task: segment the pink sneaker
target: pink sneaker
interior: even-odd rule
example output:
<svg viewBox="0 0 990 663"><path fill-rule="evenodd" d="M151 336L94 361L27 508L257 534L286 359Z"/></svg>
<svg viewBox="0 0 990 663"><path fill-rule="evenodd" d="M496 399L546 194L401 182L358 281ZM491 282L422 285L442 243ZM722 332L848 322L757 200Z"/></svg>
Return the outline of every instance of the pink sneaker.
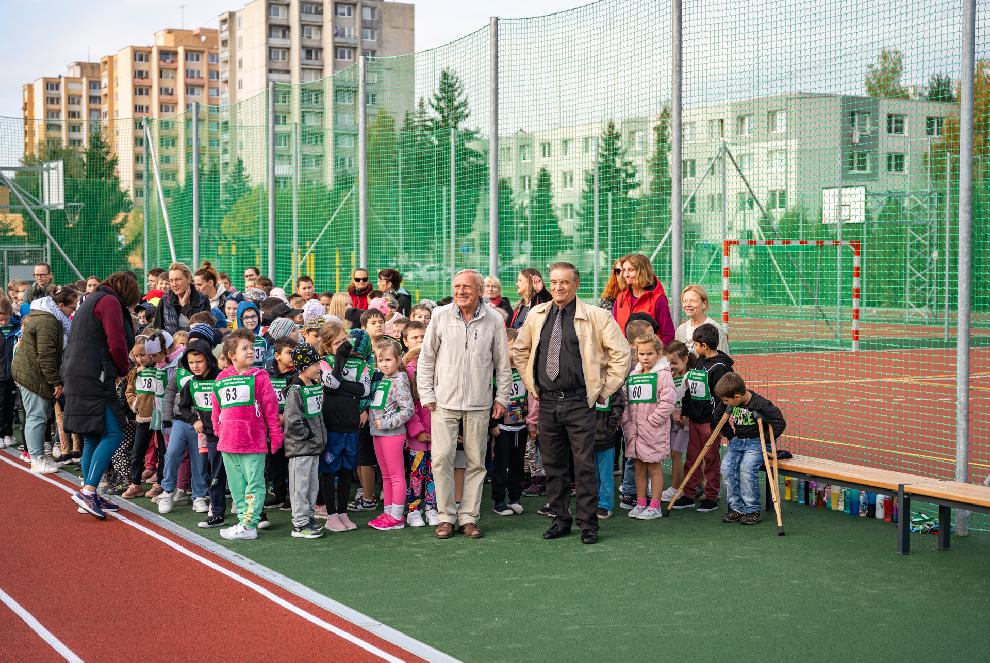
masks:
<svg viewBox="0 0 990 663"><path fill-rule="evenodd" d="M328 513L325 505L316 505L314 509L314 514L316 518L327 519L328 517Z"/></svg>
<svg viewBox="0 0 990 663"><path fill-rule="evenodd" d="M339 514L332 514L327 517L326 529L332 532L342 532L347 531L347 527L340 519Z"/></svg>
<svg viewBox="0 0 990 663"><path fill-rule="evenodd" d="M383 531L388 530L400 529L404 527L404 523L387 513L384 513L374 519L369 524L369 526L377 530Z"/></svg>
<svg viewBox="0 0 990 663"><path fill-rule="evenodd" d="M348 514L345 513L341 514L337 514L339 522L345 526L346 530L351 531L355 530L359 527L349 519Z"/></svg>

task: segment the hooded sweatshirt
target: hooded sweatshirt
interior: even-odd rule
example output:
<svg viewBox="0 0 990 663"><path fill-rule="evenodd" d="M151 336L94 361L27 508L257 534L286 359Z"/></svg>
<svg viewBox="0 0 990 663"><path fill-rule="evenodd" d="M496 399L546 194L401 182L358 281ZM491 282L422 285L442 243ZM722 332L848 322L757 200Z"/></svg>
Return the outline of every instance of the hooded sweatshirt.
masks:
<svg viewBox="0 0 990 663"><path fill-rule="evenodd" d="M786 422L779 408L774 405L770 400L749 389L750 399L746 404L730 408L730 418L727 423L728 430L723 430L723 435L730 438L749 439L759 439L759 428L756 420L757 416L762 417L765 425L771 428L775 437L779 439L786 427ZM713 416L713 420L720 419L726 409L726 405L719 398ZM769 445L769 437L765 441Z"/></svg>
<svg viewBox="0 0 990 663"><path fill-rule="evenodd" d="M236 329L247 329L255 335L254 348L254 367L259 368L264 368L266 359L269 352L269 344L259 332L261 331L261 313L257 305L249 301L243 301L238 304L236 319ZM258 323L256 327L252 329L247 328L243 322L243 315L249 309L254 311L258 316Z"/></svg>
<svg viewBox="0 0 990 663"><path fill-rule="evenodd" d="M178 381L183 377L178 375L179 361L182 357L185 350L185 345L177 345L167 354L165 359L156 364L156 368L165 372L164 382L165 389L160 406L162 426L167 429L174 418L175 401L179 386Z"/></svg>
<svg viewBox="0 0 990 663"><path fill-rule="evenodd" d="M309 386L298 381L286 388L285 426L284 445L286 458L302 456L318 456L323 452L327 442L327 433L321 410L324 393L319 383Z"/></svg>
<svg viewBox="0 0 990 663"><path fill-rule="evenodd" d="M277 397L267 373L263 370L252 367L240 374L234 366L230 366L217 375L215 394L212 406L212 425L218 437L218 450L227 453L262 454L277 451L283 445L283 432L279 422ZM242 405L235 404L221 408L221 399L215 395L235 386L231 383L224 383L224 379L233 377L250 378L241 381L249 385L253 383L254 402ZM248 393L241 384L240 393Z"/></svg>
<svg viewBox="0 0 990 663"><path fill-rule="evenodd" d="M363 402L371 393L371 370L360 355L353 352L349 341L345 341L338 349L336 355L327 356L321 362L322 380L325 396L323 407L323 417L327 432L346 433L358 432L360 428L360 413L364 410Z"/></svg>
<svg viewBox="0 0 990 663"><path fill-rule="evenodd" d="M185 381L178 393L175 405L175 418L190 424L194 423L197 419L202 422L204 434L211 438L215 438L211 417L213 397L213 383L220 372L217 362L209 343L201 339L193 338L185 350L180 361L180 365L184 370L189 372L190 379ZM202 376L193 375L189 368L188 357L191 352L196 352L205 356L207 363L207 372Z"/></svg>
<svg viewBox="0 0 990 663"><path fill-rule="evenodd" d="M682 404L682 414L686 415L692 422L701 424L713 422L714 404L718 400L714 395L714 389L718 382L726 373L731 372L734 363L731 357L719 350L716 355L711 357L698 357L694 369L689 370L684 377L684 383L688 386Z"/></svg>

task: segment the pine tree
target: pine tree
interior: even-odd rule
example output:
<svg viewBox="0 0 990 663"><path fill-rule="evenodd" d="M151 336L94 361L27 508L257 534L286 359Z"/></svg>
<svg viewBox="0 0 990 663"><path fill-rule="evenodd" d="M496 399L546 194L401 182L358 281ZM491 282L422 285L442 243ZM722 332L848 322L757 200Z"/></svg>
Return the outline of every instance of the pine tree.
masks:
<svg viewBox="0 0 990 663"><path fill-rule="evenodd" d="M672 181L670 171L670 109L666 105L662 110L654 129L654 150L648 161L650 180L648 190L639 202L635 219L635 228L642 229L644 234L652 240L658 241L671 225L671 195ZM616 255L608 259L613 259L626 251L618 251ZM669 254L669 250L661 254L666 258Z"/></svg>
<svg viewBox="0 0 990 663"><path fill-rule="evenodd" d="M529 228L532 245L530 260L531 265L543 268L554 260L561 247L563 237L553 202L552 185L550 173L546 168L541 168L538 173L536 188L533 194L528 208Z"/></svg>
<svg viewBox="0 0 990 663"><path fill-rule="evenodd" d="M369 213L368 217L369 235L369 248L377 254L368 258L371 264L397 264L395 260L403 258L399 245L399 209L397 198L399 192L397 139L394 118L380 107L375 117L368 125L368 175Z"/></svg>
<svg viewBox="0 0 990 663"><path fill-rule="evenodd" d="M599 140L597 158L599 201L599 249L605 251L608 244L607 210L610 197L612 208L612 240L614 256L608 256L602 263L607 264L616 257L629 253L641 251L645 243L642 228L635 224L637 202L630 193L639 187L634 164L626 158L626 153L621 144L621 135L614 121L609 120ZM594 170L585 174L582 194L580 235L591 247L594 225L594 201L595 185Z"/></svg>
<svg viewBox="0 0 990 663"><path fill-rule="evenodd" d="M926 97L929 101L946 102L954 102L955 98L952 79L948 75L942 74L933 74L929 79Z"/></svg>

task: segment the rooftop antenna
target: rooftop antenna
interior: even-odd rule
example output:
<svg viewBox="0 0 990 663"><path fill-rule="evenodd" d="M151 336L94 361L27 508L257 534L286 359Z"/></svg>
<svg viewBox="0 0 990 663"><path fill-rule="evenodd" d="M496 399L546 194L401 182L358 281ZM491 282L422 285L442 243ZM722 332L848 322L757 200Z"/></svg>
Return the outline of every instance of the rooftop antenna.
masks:
<svg viewBox="0 0 990 663"><path fill-rule="evenodd" d="M180 29L184 29L184 9L189 5L185 4L182 4L179 6L180 10Z"/></svg>

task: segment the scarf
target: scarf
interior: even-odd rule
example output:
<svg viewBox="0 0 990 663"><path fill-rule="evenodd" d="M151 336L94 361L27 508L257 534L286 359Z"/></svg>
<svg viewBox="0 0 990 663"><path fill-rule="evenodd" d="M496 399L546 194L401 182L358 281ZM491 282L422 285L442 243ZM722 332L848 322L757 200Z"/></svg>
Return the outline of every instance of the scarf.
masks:
<svg viewBox="0 0 990 663"><path fill-rule="evenodd" d="M47 312L56 318L61 324L63 331L63 348L67 345L71 329L72 322L61 310L50 295L32 301L30 305L30 310L37 310Z"/></svg>

